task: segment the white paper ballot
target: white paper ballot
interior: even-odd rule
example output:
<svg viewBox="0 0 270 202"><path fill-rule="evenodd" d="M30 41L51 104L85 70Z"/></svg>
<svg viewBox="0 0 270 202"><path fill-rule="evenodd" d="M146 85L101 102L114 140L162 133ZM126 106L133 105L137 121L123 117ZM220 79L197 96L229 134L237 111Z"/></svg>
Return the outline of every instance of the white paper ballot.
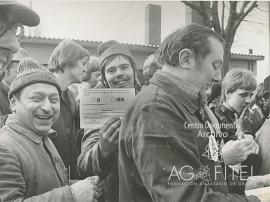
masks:
<svg viewBox="0 0 270 202"><path fill-rule="evenodd" d="M88 89L84 88L80 90L80 124L81 128L94 129L101 128L106 121L113 117L123 117L128 107L129 107L135 96L135 89L129 89L125 88L121 89Z"/></svg>
<svg viewBox="0 0 270 202"><path fill-rule="evenodd" d="M270 187L263 187L261 188L249 190L246 190L245 192L246 196L253 195L258 197L261 201L262 202L270 202Z"/></svg>

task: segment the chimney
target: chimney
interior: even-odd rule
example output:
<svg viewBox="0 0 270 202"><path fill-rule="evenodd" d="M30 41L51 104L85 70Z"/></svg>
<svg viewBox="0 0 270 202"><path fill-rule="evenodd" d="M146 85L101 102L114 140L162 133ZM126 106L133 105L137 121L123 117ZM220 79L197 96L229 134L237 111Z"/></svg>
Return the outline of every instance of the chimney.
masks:
<svg viewBox="0 0 270 202"><path fill-rule="evenodd" d="M185 5L185 23L186 25L190 24L195 23L203 25L205 25L205 23L204 23L202 18L198 13L197 11L192 9L188 6ZM210 7L210 2L203 1L205 5ZM194 4L197 1L193 1Z"/></svg>
<svg viewBox="0 0 270 202"><path fill-rule="evenodd" d="M151 45L160 45L161 41L161 6L159 5L148 4L145 8L145 43Z"/></svg>

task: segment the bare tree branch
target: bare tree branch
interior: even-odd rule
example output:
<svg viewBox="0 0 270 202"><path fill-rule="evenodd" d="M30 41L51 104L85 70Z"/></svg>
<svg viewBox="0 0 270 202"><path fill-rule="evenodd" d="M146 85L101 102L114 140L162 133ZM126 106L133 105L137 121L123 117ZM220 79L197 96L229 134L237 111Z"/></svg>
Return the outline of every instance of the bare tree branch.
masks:
<svg viewBox="0 0 270 202"><path fill-rule="evenodd" d="M250 2L251 1L244 1L241 8L239 12L239 14L244 12L245 9Z"/></svg>
<svg viewBox="0 0 270 202"><path fill-rule="evenodd" d="M184 1L184 4L189 7L196 11L202 18L204 25L214 29L218 33L222 35L225 40L224 49L224 54L223 61L224 59L222 75L224 76L228 69L230 57L230 51L238 28L242 21L246 21L246 17L252 10L258 6L257 2L247 1L243 1L242 3L235 1L231 1L227 2L223 1L222 2L220 11L218 1L196 2ZM227 14L227 8L228 10L228 17ZM224 21L227 20L227 22ZM238 10L237 8L238 5Z"/></svg>
<svg viewBox="0 0 270 202"><path fill-rule="evenodd" d="M234 26L234 29L237 29L238 28L240 24L243 20L252 10L258 6L257 3L257 1L254 1L254 3L253 1L251 5L246 11L242 11L244 12L238 14L238 18Z"/></svg>
<svg viewBox="0 0 270 202"><path fill-rule="evenodd" d="M212 14L212 23L213 21L212 25L215 31L220 34L222 35L223 34L221 30L220 23L218 15L218 1L213 1L212 6L211 12Z"/></svg>
<svg viewBox="0 0 270 202"><path fill-rule="evenodd" d="M196 2L184 1L182 1L184 4L197 11L198 12L200 12L201 8L201 7L196 4Z"/></svg>
<svg viewBox="0 0 270 202"><path fill-rule="evenodd" d="M237 12L236 10L237 6L237 2L235 1L231 1L229 2L230 4L229 17L228 19L226 28L224 36L226 36L226 40L230 40L229 39L232 33L234 35L235 33L233 27L234 29L235 20L236 22Z"/></svg>
<svg viewBox="0 0 270 202"><path fill-rule="evenodd" d="M221 20L221 24L222 28L221 26L222 33L222 36L224 36L224 14L225 4L223 0L222 2L222 9Z"/></svg>
<svg viewBox="0 0 270 202"><path fill-rule="evenodd" d="M208 13L210 13L210 9L205 3L205 2L198 1L200 2L194 1L193 2L187 1L181 1L187 6L188 6L197 12L203 19L204 25L209 27L213 27L211 25L211 20L210 16L212 16Z"/></svg>
<svg viewBox="0 0 270 202"><path fill-rule="evenodd" d="M212 28L213 26L211 18L212 14L210 6L210 2L208 1L199 1L199 4L201 8L201 10L199 14L203 17L204 24L209 27ZM203 11L205 12L202 12Z"/></svg>

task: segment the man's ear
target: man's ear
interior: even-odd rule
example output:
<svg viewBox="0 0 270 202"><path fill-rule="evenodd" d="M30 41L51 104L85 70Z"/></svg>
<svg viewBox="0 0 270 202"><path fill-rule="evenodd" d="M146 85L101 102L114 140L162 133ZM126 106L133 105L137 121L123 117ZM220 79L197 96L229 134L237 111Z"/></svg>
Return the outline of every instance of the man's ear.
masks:
<svg viewBox="0 0 270 202"><path fill-rule="evenodd" d="M16 111L16 108L15 108L17 100L14 95L13 95L11 99L10 100L10 109L12 113Z"/></svg>
<svg viewBox="0 0 270 202"><path fill-rule="evenodd" d="M191 50L187 49L183 49L179 52L178 56L179 62L180 67L187 69L190 69L192 64L193 56L193 54Z"/></svg>

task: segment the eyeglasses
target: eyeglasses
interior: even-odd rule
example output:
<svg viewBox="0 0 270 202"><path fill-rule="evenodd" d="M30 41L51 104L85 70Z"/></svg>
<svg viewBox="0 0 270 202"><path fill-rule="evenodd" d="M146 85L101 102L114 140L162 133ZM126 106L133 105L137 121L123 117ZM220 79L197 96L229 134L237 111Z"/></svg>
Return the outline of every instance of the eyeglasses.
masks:
<svg viewBox="0 0 270 202"><path fill-rule="evenodd" d="M0 9L0 37L1 37L9 30L13 32L15 34L19 41L21 41L24 35L24 29L23 25L19 23L14 21L10 21L9 17L6 12L2 9Z"/></svg>

